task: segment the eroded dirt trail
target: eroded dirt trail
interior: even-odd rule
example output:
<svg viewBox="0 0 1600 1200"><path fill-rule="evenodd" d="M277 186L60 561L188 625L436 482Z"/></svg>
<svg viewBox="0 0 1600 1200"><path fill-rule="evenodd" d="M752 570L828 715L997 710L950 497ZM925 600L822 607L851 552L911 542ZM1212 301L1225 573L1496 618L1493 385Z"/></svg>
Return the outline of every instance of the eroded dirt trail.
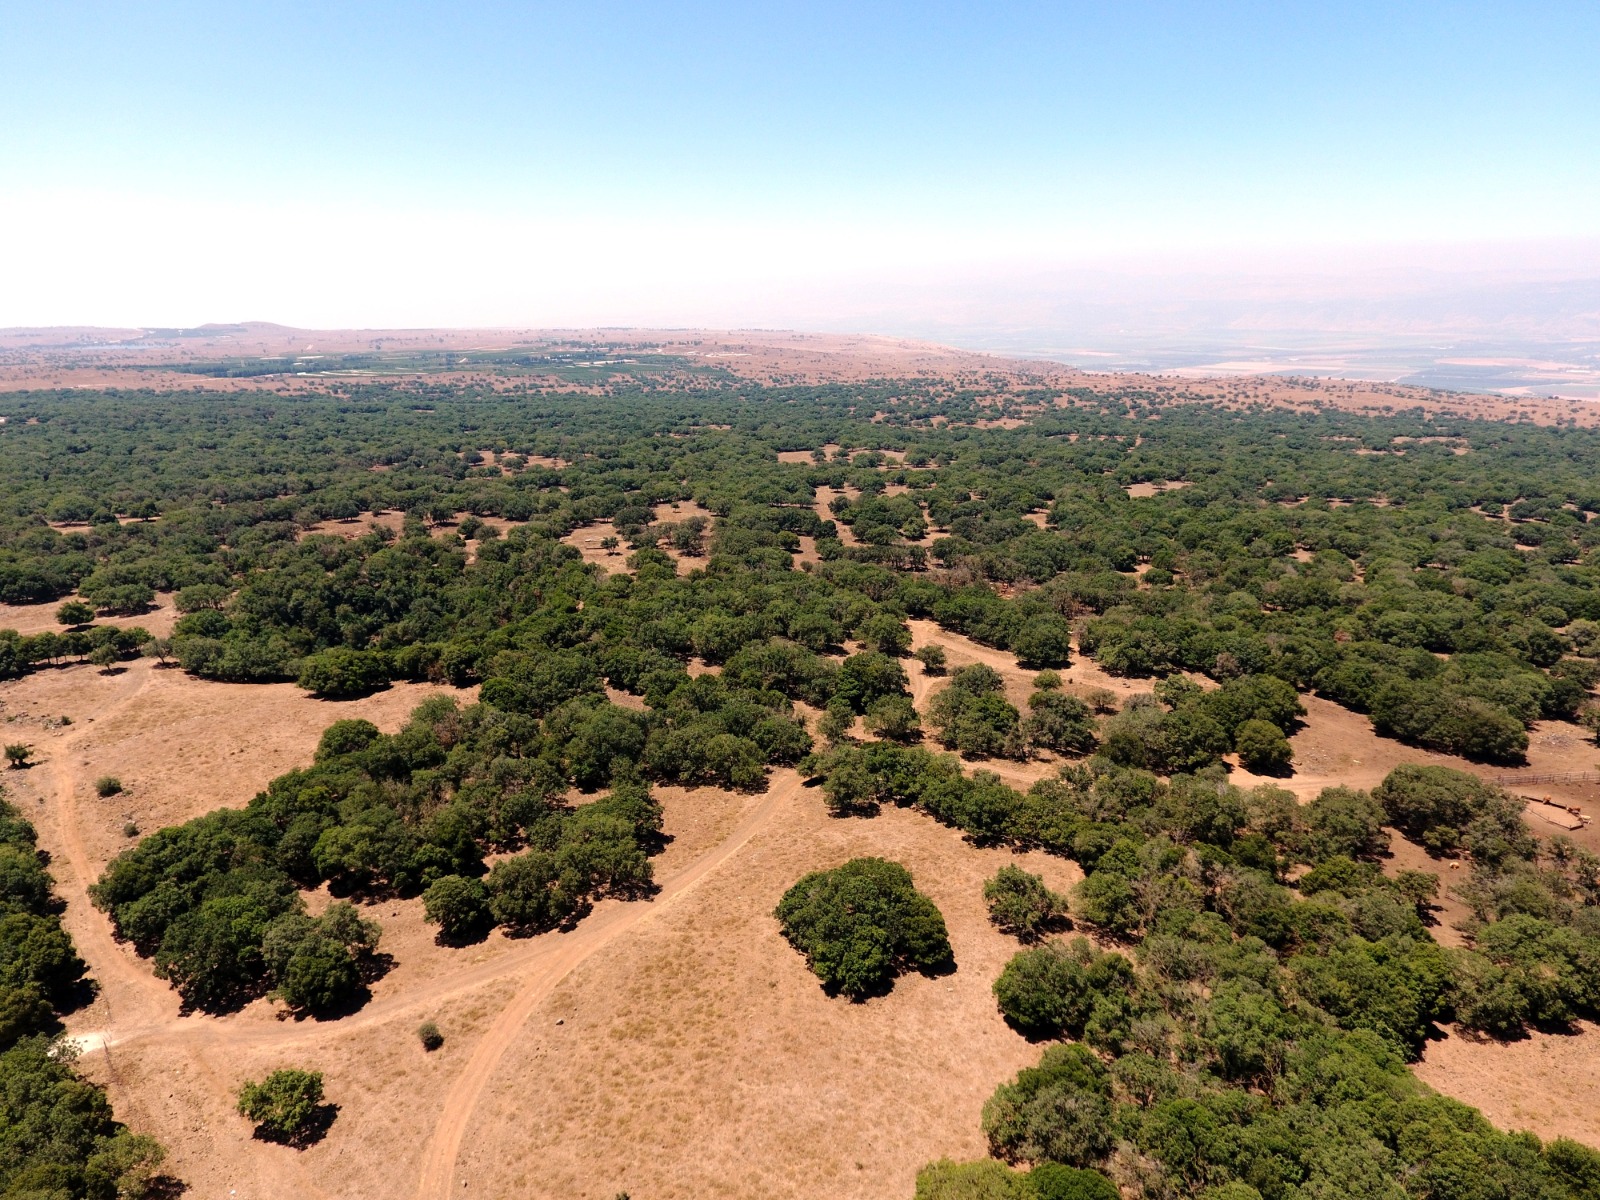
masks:
<svg viewBox="0 0 1600 1200"><path fill-rule="evenodd" d="M94 731L88 724L80 724L53 745L49 759L39 767L51 777L45 792L50 796L66 860L52 863L59 891L68 899L67 927L100 987L107 1027L103 1041L112 1040L112 1020L137 1024L176 1018L178 1006L174 992L138 960L131 946L116 941L108 918L93 907L86 893L99 874L84 839L78 808L78 792L82 784L75 761L81 745ZM151 679L150 670L128 671L115 678L116 692L108 708L118 711L134 703ZM109 994L113 989L119 998L117 1011L111 1012ZM115 989L105 986L113 975L119 984Z"/></svg>
<svg viewBox="0 0 1600 1200"><path fill-rule="evenodd" d="M448 1092L442 1113L423 1158L416 1194L419 1199L454 1195L455 1167L468 1124L496 1068L532 1013L575 968L618 936L649 921L686 894L742 848L774 813L798 795L804 783L796 772L786 769L774 773L767 792L722 843L667 882L651 903L620 906L587 919L538 970L526 976L517 993L495 1018Z"/></svg>
<svg viewBox="0 0 1600 1200"><path fill-rule="evenodd" d="M531 1013L575 968L673 903L729 859L778 811L799 794L803 782L794 771L774 772L767 793L752 799L732 830L667 876L652 901L603 900L575 930L512 942L486 961L464 962L413 987L375 999L354 1015L331 1021L262 1021L260 1011L220 1016L180 1012L179 998L126 943L116 940L108 917L90 904L87 894L104 860L90 836L92 793L88 783L102 740L123 716L148 701L158 676L144 663L119 675L94 679L75 724L51 736L45 759L32 770L29 790L42 806L40 816L50 829L58 891L68 901L66 924L101 991L98 1000L70 1021L72 1036L114 1084L128 1082L118 1101L124 1118L138 1127L171 1129L173 1121L210 1145L205 1154L228 1161L222 1174L240 1197L356 1195L318 1160L345 1153L343 1147L293 1155L277 1148L237 1145L226 1115L241 1065L336 1061L351 1044L389 1038L389 1029L450 1006L491 1005L483 1035L459 1068L448 1057L429 1060L446 1070L443 1107L420 1128L410 1128L411 1157L421 1152L419 1195L443 1195L450 1186L463 1137L493 1070ZM186 1094L197 1087L206 1094L203 1103Z"/></svg>

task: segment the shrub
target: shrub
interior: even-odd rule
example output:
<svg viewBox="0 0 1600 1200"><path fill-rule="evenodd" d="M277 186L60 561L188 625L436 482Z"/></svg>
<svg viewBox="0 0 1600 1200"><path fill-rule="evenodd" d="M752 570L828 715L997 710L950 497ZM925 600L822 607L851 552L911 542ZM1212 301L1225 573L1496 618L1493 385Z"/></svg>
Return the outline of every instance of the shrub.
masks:
<svg viewBox="0 0 1600 1200"><path fill-rule="evenodd" d="M1056 691L1062 689L1062 679L1059 673L1052 669L1046 669L1036 674L1033 680L1033 686L1038 691Z"/></svg>
<svg viewBox="0 0 1600 1200"><path fill-rule="evenodd" d="M1087 689L1084 695L1084 699L1095 713L1104 715L1113 714L1118 711L1119 704L1116 694L1110 689L1102 687Z"/></svg>
<svg viewBox="0 0 1600 1200"><path fill-rule="evenodd" d="M1393 825L1434 853L1446 853L1460 847L1467 827L1488 813L1503 794L1499 789L1465 772L1438 766L1403 765L1394 769L1372 793Z"/></svg>
<svg viewBox="0 0 1600 1200"><path fill-rule="evenodd" d="M1234 747L1244 768L1258 774L1275 775L1286 773L1292 761L1292 749L1281 729L1267 721L1252 718L1243 722L1236 733Z"/></svg>
<svg viewBox="0 0 1600 1200"><path fill-rule="evenodd" d="M970 758L982 758L996 756L1023 757L1025 753L1019 711L1005 700L1002 693L1003 681L998 673L984 664L975 664L953 672L949 684L934 696L929 706L929 716L942 745Z"/></svg>
<svg viewBox="0 0 1600 1200"><path fill-rule="evenodd" d="M497 863L488 877L489 911L496 922L517 929L535 929L556 926L576 912L581 898L580 882L568 872L563 872L554 854L539 850L531 850Z"/></svg>
<svg viewBox="0 0 1600 1200"><path fill-rule="evenodd" d="M332 724L322 734L315 752L314 761L322 762L364 750L380 736L378 728L369 721L362 719L343 719Z"/></svg>
<svg viewBox="0 0 1600 1200"><path fill-rule="evenodd" d="M1088 754L1097 744L1096 725L1090 708L1083 700L1054 691L1041 690L1034 693L1029 700L1030 714L1022 726L1023 735L1031 744L1065 754Z"/></svg>
<svg viewBox="0 0 1600 1200"><path fill-rule="evenodd" d="M847 657L841 666L834 696L848 705L854 713L864 713L874 702L882 697L907 694L908 679L902 666L896 659L875 651L865 651Z"/></svg>
<svg viewBox="0 0 1600 1200"><path fill-rule="evenodd" d="M442 1046L445 1039L436 1023L428 1020L419 1026L417 1032L420 1041L425 1051L431 1052L436 1050Z"/></svg>
<svg viewBox="0 0 1600 1200"><path fill-rule="evenodd" d="M319 1013L332 1012L364 994L362 968L378 945L380 931L376 922L365 920L349 902L333 903L320 918L311 918L300 912L289 912L275 919L263 934L261 956L272 978L277 981L276 994L290 1009Z"/></svg>
<svg viewBox="0 0 1600 1200"><path fill-rule="evenodd" d="M1315 862L1342 855L1354 859L1371 859L1387 852L1390 837L1383 828L1385 817L1383 806L1368 793L1344 787L1325 788L1304 810L1303 848L1311 861Z"/></svg>
<svg viewBox="0 0 1600 1200"><path fill-rule="evenodd" d="M128 821L123 826L122 831L124 836L130 838L138 836L140 829L136 822Z"/></svg>
<svg viewBox="0 0 1600 1200"><path fill-rule="evenodd" d="M902 620L887 613L880 612L864 620L855 632L858 640L866 646L880 653L896 657L904 655L910 649L911 635L910 630Z"/></svg>
<svg viewBox="0 0 1600 1200"><path fill-rule="evenodd" d="M827 990L859 999L888 987L899 972L907 968L930 971L948 968L953 958L943 917L930 900L915 890L911 876L901 865L879 858L857 858L831 871L818 871L802 878L784 895L775 913L786 938L802 953Z"/></svg>
<svg viewBox="0 0 1600 1200"><path fill-rule="evenodd" d="M94 782L94 790L99 798L107 798L121 793L124 789L123 785L119 779L110 775L101 777Z"/></svg>
<svg viewBox="0 0 1600 1200"><path fill-rule="evenodd" d="M1528 735L1522 723L1505 709L1476 697L1445 693L1435 683L1393 678L1375 690L1370 701L1370 713L1377 732L1404 741L1480 761L1508 763L1522 762L1528 745Z"/></svg>
<svg viewBox="0 0 1600 1200"><path fill-rule="evenodd" d="M5 745L4 750L5 757L12 768L20 768L28 766L34 752L30 746L20 743Z"/></svg>
<svg viewBox="0 0 1600 1200"><path fill-rule="evenodd" d="M1021 662L1041 666L1065 666L1070 658L1072 633L1070 624L1063 617L1047 614L1032 616L1026 620L1011 641L1011 648Z"/></svg>
<svg viewBox="0 0 1600 1200"><path fill-rule="evenodd" d="M903 696L888 696L876 700L868 709L865 719L867 729L881 737L897 741L912 741L921 735L920 719L911 699Z"/></svg>
<svg viewBox="0 0 1600 1200"><path fill-rule="evenodd" d="M1107 724L1103 754L1117 765L1144 769L1167 775L1200 770L1216 761L1229 745L1226 729L1194 705L1167 712L1148 705L1136 706L1131 704Z"/></svg>
<svg viewBox="0 0 1600 1200"><path fill-rule="evenodd" d="M1001 929L1025 941L1034 941L1044 932L1061 921L1069 909L1066 898L1047 889L1041 877L1009 864L1000 869L997 874L985 883L983 892L991 920Z"/></svg>
<svg viewBox="0 0 1600 1200"><path fill-rule="evenodd" d="M1020 952L1010 960L992 987L999 1007L1006 1019L1026 1035L1038 1037L1081 1036L1100 996L1128 988L1132 979L1130 963L1120 955L1099 952L1081 936L1065 946L1053 943Z"/></svg>
<svg viewBox="0 0 1600 1200"><path fill-rule="evenodd" d="M323 1078L320 1072L311 1072L294 1069L281 1069L273 1072L260 1082L247 1081L241 1086L238 1097L238 1111L256 1124L257 1137L294 1144L303 1142L316 1129L323 1099Z"/></svg>
<svg viewBox="0 0 1600 1200"><path fill-rule="evenodd" d="M1072 1168L1056 1163L1043 1163L1028 1172L1027 1181L1038 1200L1120 1200L1120 1193L1109 1178L1097 1171Z"/></svg>
<svg viewBox="0 0 1600 1200"><path fill-rule="evenodd" d="M915 1200L1037 1200L1038 1195L1028 1177L991 1158L960 1164L947 1159L925 1165L916 1177Z"/></svg>
<svg viewBox="0 0 1600 1200"><path fill-rule="evenodd" d="M921 663L924 675L941 675L946 671L947 657L945 650L941 647L936 645L929 645L920 648L914 653L914 657Z"/></svg>

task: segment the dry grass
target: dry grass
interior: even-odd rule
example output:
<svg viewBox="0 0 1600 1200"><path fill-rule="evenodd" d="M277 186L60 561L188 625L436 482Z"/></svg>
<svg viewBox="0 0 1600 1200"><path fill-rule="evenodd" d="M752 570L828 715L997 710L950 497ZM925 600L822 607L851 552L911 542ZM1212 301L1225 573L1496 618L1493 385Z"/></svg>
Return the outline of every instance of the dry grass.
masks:
<svg viewBox="0 0 1600 1200"><path fill-rule="evenodd" d="M0 629L12 629L25 636L46 632L65 632L69 627L61 625L54 614L63 602L82 598L75 595L61 600L29 605L0 605ZM93 624L119 627L142 627L156 637L169 636L178 617L171 593L157 593L154 604L149 612L132 616L95 616Z"/></svg>
<svg viewBox="0 0 1600 1200"><path fill-rule="evenodd" d="M195 1195L362 1197L413 1193L422 1178L431 1194L608 1198L624 1188L639 1196L895 1197L908 1195L915 1169L931 1157L980 1155L979 1108L995 1085L1039 1053L1000 1021L989 987L1016 946L986 922L980 884L1003 863L1017 860L1063 890L1079 877L1067 860L970 846L957 832L900 809L864 821L828 818L817 793L783 772L767 797L660 787L670 841L655 866L666 891L655 905L604 901L574 934L490 938L464 950L437 947L414 899L375 906L394 965L361 1012L337 1022L283 1021L267 1000L223 1018L178 1015L176 998L84 902L83 887L126 842L120 828L130 818L147 830L245 800L276 774L307 761L323 726L340 716L363 715L392 730L432 688L402 686L350 704L321 703L286 685L213 685L141 662L114 676L79 665L0 685L8 736L40 747L41 766L9 775L15 797L39 826L68 903L67 923L104 990L70 1025L93 1040L83 1068L108 1084L121 1117L163 1139ZM800 875L866 853L901 860L946 915L959 968L950 977L904 977L890 994L858 1005L825 996L770 917L779 896ZM1506 1124L1597 1141L1592 1030L1577 1037L1497 1045L1453 1037L1430 1046L1420 1075ZM1377 739L1364 718L1310 698L1306 726L1294 736L1299 773L1283 782L1306 799L1331 782L1370 786L1400 761L1463 763ZM321 1068L341 1114L324 1142L300 1154L253 1141L231 1107L238 1081L285 1064ZM953 668L981 660L1001 671L1011 702L1024 705L1033 677L1010 656L916 621L915 645L942 644ZM1532 757L1540 769L1583 769L1594 750L1569 727L1539 726ZM1110 678L1080 658L1063 674L1069 691L1109 686L1122 699L1149 684ZM1059 763L976 763L1023 788ZM437 1020L448 1040L437 1054L424 1055L412 1031L422 1019ZM1388 868L1448 869L1400 840ZM944 682L907 663L916 701L921 708ZM128 793L100 801L88 785L98 774L118 774ZM1439 937L1463 914L1447 897ZM64 712L75 720L63 730L44 723Z"/></svg>

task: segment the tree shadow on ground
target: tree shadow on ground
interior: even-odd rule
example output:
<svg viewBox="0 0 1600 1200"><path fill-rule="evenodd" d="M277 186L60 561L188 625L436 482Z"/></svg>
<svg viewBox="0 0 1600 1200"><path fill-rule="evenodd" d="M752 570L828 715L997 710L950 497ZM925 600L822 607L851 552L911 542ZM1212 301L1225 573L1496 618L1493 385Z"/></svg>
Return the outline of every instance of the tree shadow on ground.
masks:
<svg viewBox="0 0 1600 1200"><path fill-rule="evenodd" d="M324 1103L316 1106L307 1120L300 1128L288 1135L280 1135L258 1124L252 1135L256 1140L283 1145L302 1151L319 1142L324 1138L340 1110L340 1106L332 1103Z"/></svg>

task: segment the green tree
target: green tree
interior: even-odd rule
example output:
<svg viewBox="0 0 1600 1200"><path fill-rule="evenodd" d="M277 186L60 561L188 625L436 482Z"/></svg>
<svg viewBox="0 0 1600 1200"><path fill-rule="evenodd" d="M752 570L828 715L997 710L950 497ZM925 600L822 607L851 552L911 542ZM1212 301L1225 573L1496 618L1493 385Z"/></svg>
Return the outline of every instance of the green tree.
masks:
<svg viewBox="0 0 1600 1200"><path fill-rule="evenodd" d="M869 649L890 656L899 657L910 651L911 633L904 621L888 613L880 612L869 617L857 628L856 635L859 641Z"/></svg>
<svg viewBox="0 0 1600 1200"><path fill-rule="evenodd" d="M1100 1172L1067 1167L1057 1163L1041 1163L1028 1173L1027 1182L1039 1200L1119 1200L1121 1194L1111 1180Z"/></svg>
<svg viewBox="0 0 1600 1200"><path fill-rule="evenodd" d="M1245 721L1239 726L1234 738L1234 747L1244 768L1258 774L1277 775L1287 773L1292 761L1292 748L1280 728L1266 721L1253 718Z"/></svg>
<svg viewBox="0 0 1600 1200"><path fill-rule="evenodd" d="M1011 642L1011 648L1023 663L1048 667L1059 667L1067 665L1070 659L1072 635L1071 625L1064 619L1054 615L1034 615L1025 621Z"/></svg>
<svg viewBox="0 0 1600 1200"><path fill-rule="evenodd" d="M1038 1194L1028 1177L992 1159L963 1163L944 1159L924 1166L917 1174L914 1200L1037 1200Z"/></svg>
<svg viewBox="0 0 1600 1200"><path fill-rule="evenodd" d="M295 1145L304 1144L318 1129L323 1110L324 1090L322 1073L297 1069L279 1069L259 1081L246 1081L238 1091L237 1110L256 1125L257 1137Z"/></svg>
<svg viewBox="0 0 1600 1200"><path fill-rule="evenodd" d="M1068 945L1050 943L1020 952L1010 960L993 986L999 1009L1011 1024L1029 1036L1081 1036L1103 994L1126 988L1132 977L1126 960L1119 955L1098 953L1085 938L1076 938Z"/></svg>
<svg viewBox="0 0 1600 1200"><path fill-rule="evenodd" d="M1303 839L1306 852L1313 862L1341 855L1356 859L1370 859L1385 854L1389 845L1389 835L1384 829L1385 813L1382 805L1368 793L1344 787L1324 788L1303 810L1304 828Z"/></svg>
<svg viewBox="0 0 1600 1200"><path fill-rule="evenodd" d="M76 627L86 626L94 620L95 612L91 605L82 601L66 601L57 608L55 616L58 623L65 626Z"/></svg>
<svg viewBox="0 0 1600 1200"><path fill-rule="evenodd" d="M1023 1069L1012 1083L1001 1085L983 1107L982 1125L993 1153L1010 1162L1051 1162L1083 1168L1103 1160L1112 1147L1112 1112L1109 1077L1105 1067L1085 1046L1049 1046L1037 1067Z"/></svg>
<svg viewBox="0 0 1600 1200"><path fill-rule="evenodd" d="M1446 853L1460 846L1467 828L1497 807L1503 796L1499 789L1467 773L1443 767L1406 764L1394 769L1372 793L1393 825L1435 853Z"/></svg>
<svg viewBox="0 0 1600 1200"><path fill-rule="evenodd" d="M472 937L488 928L492 921L488 892L482 881L447 874L435 881L423 894L425 920L440 927L441 936L449 940L458 940Z"/></svg>
<svg viewBox="0 0 1600 1200"><path fill-rule="evenodd" d="M1029 697L1030 714L1022 724L1022 734L1033 745L1065 754L1086 754L1092 752L1098 742L1096 723L1089 707L1083 700L1057 691L1039 690Z"/></svg>
<svg viewBox="0 0 1600 1200"><path fill-rule="evenodd" d="M990 918L1000 929L1024 941L1034 941L1043 933L1062 922L1068 911L1067 898L1049 890L1040 876L1027 872L1009 863L985 883L983 892Z"/></svg>
<svg viewBox="0 0 1600 1200"><path fill-rule="evenodd" d="M920 717L910 699L902 696L885 696L872 703L866 714L865 721L867 729L880 737L902 742L915 740L921 733Z"/></svg>
<svg viewBox="0 0 1600 1200"><path fill-rule="evenodd" d="M336 647L307 657L303 662L296 682L298 686L318 696L337 698L365 695L386 685L390 678L390 668L385 656L377 652Z"/></svg>
<svg viewBox="0 0 1600 1200"><path fill-rule="evenodd" d="M583 890L583 881L572 872L563 873L555 855L538 850L530 850L497 863L490 873L487 883L490 914L495 922L517 929L538 929L556 925L569 918L575 912Z"/></svg>
<svg viewBox="0 0 1600 1200"><path fill-rule="evenodd" d="M867 651L847 657L841 667L834 696L857 713L863 713L877 700L884 697L908 694L908 679L901 664L893 658L876 651Z"/></svg>
<svg viewBox="0 0 1600 1200"><path fill-rule="evenodd" d="M915 890L910 874L898 864L879 858L857 858L831 870L807 875L786 892L775 912L783 932L830 991L860 999L890 986L896 974L905 969L942 970L952 963L952 954L943 917L931 901Z"/></svg>

